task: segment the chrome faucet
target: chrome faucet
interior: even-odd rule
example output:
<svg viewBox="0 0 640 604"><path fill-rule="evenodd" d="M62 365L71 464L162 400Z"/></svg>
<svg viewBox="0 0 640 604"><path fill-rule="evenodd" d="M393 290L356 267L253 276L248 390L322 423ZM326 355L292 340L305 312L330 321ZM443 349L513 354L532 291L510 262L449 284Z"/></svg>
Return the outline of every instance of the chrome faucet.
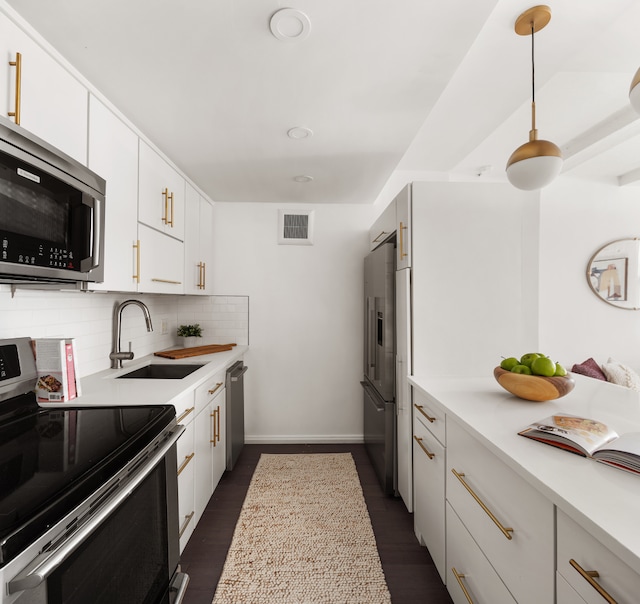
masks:
<svg viewBox="0 0 640 604"><path fill-rule="evenodd" d="M153 329L149 309L143 302L134 299L130 299L118 304L117 302L114 308L112 334L112 350L109 356L111 360L111 368L114 369L122 368L122 360L130 360L134 358L134 354L131 349L131 342L129 342L129 351L120 351L121 328L122 318L122 312L125 307L132 304L139 306L143 312L148 333L154 330Z"/></svg>

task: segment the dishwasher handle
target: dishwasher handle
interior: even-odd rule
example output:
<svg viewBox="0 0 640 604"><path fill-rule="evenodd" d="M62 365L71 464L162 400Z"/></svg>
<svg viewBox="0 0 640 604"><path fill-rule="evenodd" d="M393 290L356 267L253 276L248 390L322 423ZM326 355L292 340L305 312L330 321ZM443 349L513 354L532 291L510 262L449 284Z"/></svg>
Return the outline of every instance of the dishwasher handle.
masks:
<svg viewBox="0 0 640 604"><path fill-rule="evenodd" d="M237 382L244 374L248 370L248 366L244 365L240 365L242 366L236 368L235 365L229 372L230 380L233 382ZM239 372L236 370L240 370Z"/></svg>

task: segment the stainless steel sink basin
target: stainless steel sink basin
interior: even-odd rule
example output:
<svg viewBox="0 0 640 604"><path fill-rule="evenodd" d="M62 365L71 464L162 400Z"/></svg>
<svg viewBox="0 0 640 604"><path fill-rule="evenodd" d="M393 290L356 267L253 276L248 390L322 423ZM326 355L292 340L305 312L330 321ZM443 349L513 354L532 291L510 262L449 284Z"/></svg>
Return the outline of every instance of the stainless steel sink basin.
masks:
<svg viewBox="0 0 640 604"><path fill-rule="evenodd" d="M129 378L146 379L181 379L189 375L204 365L201 364L150 364L132 371L126 374L117 377L117 379Z"/></svg>

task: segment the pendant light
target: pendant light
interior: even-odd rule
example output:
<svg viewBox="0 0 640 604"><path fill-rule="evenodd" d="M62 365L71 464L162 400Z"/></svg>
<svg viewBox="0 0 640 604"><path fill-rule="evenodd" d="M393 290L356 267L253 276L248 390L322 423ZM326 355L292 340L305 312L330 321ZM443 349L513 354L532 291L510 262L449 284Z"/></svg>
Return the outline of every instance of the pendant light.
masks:
<svg viewBox="0 0 640 604"><path fill-rule="evenodd" d="M561 170L562 164L562 155L558 146L549 141L537 139L535 108L535 79L534 56L534 34L544 28L549 22L551 18L551 11L548 6L540 5L529 9L519 16L515 24L515 32L519 35L531 35L532 79L532 99L531 108L532 124L529 136L529 141L516 149L512 154L507 163L506 170L508 179L515 187L525 190L534 190L544 187L554 180Z"/></svg>
<svg viewBox="0 0 640 604"><path fill-rule="evenodd" d="M636 112L640 114L640 69L638 69L632 81L629 94L629 99L632 106Z"/></svg>

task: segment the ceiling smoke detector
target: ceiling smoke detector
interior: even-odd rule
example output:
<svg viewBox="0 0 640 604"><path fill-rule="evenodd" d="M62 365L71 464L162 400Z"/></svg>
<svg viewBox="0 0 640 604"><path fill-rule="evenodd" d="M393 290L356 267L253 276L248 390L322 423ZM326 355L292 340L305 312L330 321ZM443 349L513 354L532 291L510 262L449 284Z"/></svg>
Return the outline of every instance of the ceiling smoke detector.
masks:
<svg viewBox="0 0 640 604"><path fill-rule="evenodd" d="M279 9L271 18L270 23L270 29L273 35L278 39L282 41L299 41L304 39L309 35L311 26L310 21L306 14L298 10L291 8Z"/></svg>
<svg viewBox="0 0 640 604"><path fill-rule="evenodd" d="M287 131L288 137L292 139L303 139L311 137L314 133L309 128L303 127L293 127Z"/></svg>

